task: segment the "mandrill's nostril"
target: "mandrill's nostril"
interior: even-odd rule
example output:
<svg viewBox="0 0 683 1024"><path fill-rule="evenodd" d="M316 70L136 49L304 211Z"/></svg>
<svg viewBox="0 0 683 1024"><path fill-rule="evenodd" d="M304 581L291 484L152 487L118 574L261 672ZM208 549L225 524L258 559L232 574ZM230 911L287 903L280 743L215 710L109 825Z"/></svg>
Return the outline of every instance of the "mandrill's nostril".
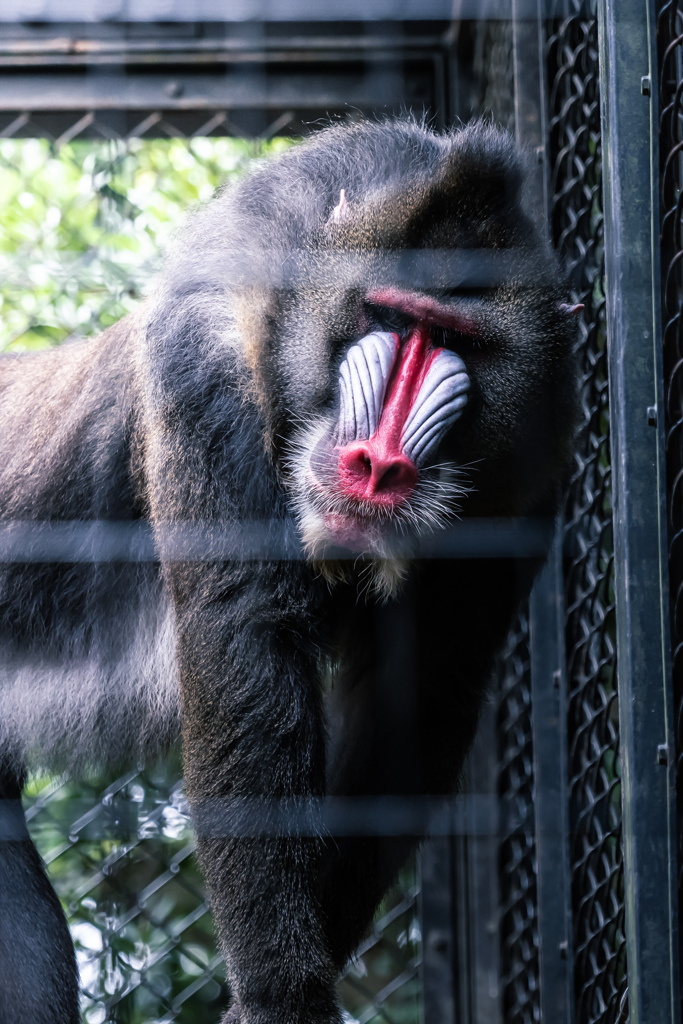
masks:
<svg viewBox="0 0 683 1024"><path fill-rule="evenodd" d="M352 498L384 505L395 505L405 500L413 490L417 481L417 469L410 459L402 453L390 453L382 450L382 445L368 441L353 443L342 448L339 454L339 478L342 491Z"/></svg>
<svg viewBox="0 0 683 1024"><path fill-rule="evenodd" d="M372 460L369 452L359 446L351 445L341 450L339 461L339 468L343 483L349 482L358 485L368 485L372 475Z"/></svg>
<svg viewBox="0 0 683 1024"><path fill-rule="evenodd" d="M394 463L389 465L384 471L378 482L378 488L384 488L389 487L400 482L406 474L403 465L398 463Z"/></svg>
<svg viewBox="0 0 683 1024"><path fill-rule="evenodd" d="M375 466L376 484L376 492L387 491L393 491L404 488L412 490L416 475L411 464L396 461L386 466L380 464Z"/></svg>

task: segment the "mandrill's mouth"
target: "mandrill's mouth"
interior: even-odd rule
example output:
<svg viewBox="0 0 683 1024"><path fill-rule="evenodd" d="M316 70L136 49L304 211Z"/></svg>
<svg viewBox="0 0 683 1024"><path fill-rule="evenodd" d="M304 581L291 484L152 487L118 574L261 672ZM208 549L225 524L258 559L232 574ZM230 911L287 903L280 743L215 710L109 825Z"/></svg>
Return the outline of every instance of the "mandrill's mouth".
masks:
<svg viewBox="0 0 683 1024"><path fill-rule="evenodd" d="M386 553L391 535L411 529L418 533L446 524L456 510L454 502L464 494L455 466L434 466L436 454L446 434L461 415L467 401L469 380L463 360L453 350L433 344L434 326L474 333L471 323L453 307L446 307L427 296L389 290L369 295L369 300L408 313L409 327L402 340L397 333L381 331L366 335L349 348L339 370L338 416L332 425L329 420L298 446L296 462L304 536L310 549L320 556L322 541L371 554Z"/></svg>

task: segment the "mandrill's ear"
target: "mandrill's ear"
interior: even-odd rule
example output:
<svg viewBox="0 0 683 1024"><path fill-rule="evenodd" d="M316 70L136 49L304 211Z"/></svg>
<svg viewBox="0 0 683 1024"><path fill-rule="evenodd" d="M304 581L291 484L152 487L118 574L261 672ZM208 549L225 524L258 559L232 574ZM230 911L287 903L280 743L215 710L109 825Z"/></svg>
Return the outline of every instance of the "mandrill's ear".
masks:
<svg viewBox="0 0 683 1024"><path fill-rule="evenodd" d="M339 203L334 208L330 216L330 221L336 224L340 223L348 217L349 213L349 205L346 198L346 191L343 187L340 191Z"/></svg>
<svg viewBox="0 0 683 1024"><path fill-rule="evenodd" d="M399 185L391 184L380 192L375 190L362 196L349 196L346 189L341 190L339 203L331 210L324 229L324 243L343 250L354 250L395 249L405 245L411 224L420 213L429 197L429 185L423 181L410 181Z"/></svg>

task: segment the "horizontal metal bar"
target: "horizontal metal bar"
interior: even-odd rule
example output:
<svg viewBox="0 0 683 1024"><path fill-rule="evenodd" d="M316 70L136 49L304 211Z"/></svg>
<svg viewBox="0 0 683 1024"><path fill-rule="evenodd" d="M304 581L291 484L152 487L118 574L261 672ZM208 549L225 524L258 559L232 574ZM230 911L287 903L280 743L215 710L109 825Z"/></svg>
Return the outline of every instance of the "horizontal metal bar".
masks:
<svg viewBox="0 0 683 1024"><path fill-rule="evenodd" d="M105 21L144 22L211 22L220 23L258 21L271 22L416 21L475 19L493 19L510 20L512 16L512 0L372 0L343 0L327 5L315 0L231 0L230 4L222 0L4 0L0 15L0 21L16 22L31 21L86 23ZM515 17L536 19L538 14L538 0L515 0ZM545 16L552 17L557 7L556 0L543 0L541 7ZM586 15L590 10L589 0L584 1ZM572 14L578 13L572 4Z"/></svg>
<svg viewBox="0 0 683 1024"><path fill-rule="evenodd" d="M362 0L338 0L333 4L322 4L315 0L231 0L230 4L222 0L4 0L0 21L47 21L78 22L121 21L134 22L147 21L182 22L313 21L416 20L449 19L452 7L452 0L373 0L372 5ZM494 8L510 6L507 0L493 0Z"/></svg>
<svg viewBox="0 0 683 1024"><path fill-rule="evenodd" d="M234 60L329 60L368 59L389 53L395 57L396 51L408 50L411 58L416 57L415 50L423 49L426 56L436 46L443 45L443 37L435 33L425 34L415 29L411 34L381 33L340 35L337 31L326 35L298 36L271 35L255 36L236 31L226 38L201 38L145 36L141 39L131 39L124 35L117 38L94 38L80 34L40 36L18 35L0 39L0 58L14 58L21 66L29 59L42 62L49 58L82 58L86 61L107 57L119 63L124 61L138 63L168 61L175 63L202 61L217 63Z"/></svg>
<svg viewBox="0 0 683 1024"><path fill-rule="evenodd" d="M159 524L154 529L145 521L0 521L0 563L49 563L158 562L160 550L167 561L205 561L300 560L305 558L293 519L244 522L232 524L190 523ZM465 519L448 528L427 536L413 538L394 535L390 547L393 557L418 559L510 557L535 558L544 556L552 539L554 524L552 519L503 518L499 519ZM330 548L325 557L337 560L356 560L359 555L342 548Z"/></svg>
<svg viewBox="0 0 683 1024"><path fill-rule="evenodd" d="M381 106L390 101L395 107L410 97L410 90L403 87L404 77L389 66L386 85L380 76L351 71L337 74L288 72L277 74L255 74L251 68L235 68L222 75L174 76L125 75L39 74L9 75L0 79L0 110L66 111L71 110L143 110L276 109L303 108L325 111L330 108L359 106L364 108Z"/></svg>
<svg viewBox="0 0 683 1024"><path fill-rule="evenodd" d="M352 835L375 836L494 836L532 833L535 825L532 814L524 818L494 794L463 794L456 797L386 795L358 797L332 796L308 799L224 798L206 799L193 807L192 822L200 834L213 837L251 838L262 836L291 836ZM74 837L97 821L95 813L98 807L108 815L110 825L119 817L120 827L134 831L144 827L146 818L138 819L136 803L128 799L105 806L100 801L80 798L59 799L59 814L69 821L69 834ZM26 834L19 800L0 800L0 841L21 838ZM184 798L172 806L190 822L189 806ZM26 817L35 823L37 818L29 806Z"/></svg>
<svg viewBox="0 0 683 1024"><path fill-rule="evenodd" d="M437 36L431 43L423 38L413 41L412 47L402 40L387 42L385 46L360 38L340 40L336 45L332 40L314 47L268 48L264 47L250 48L248 44L218 50L214 44L210 50L194 51L183 47L153 50L148 46L133 51L124 45L117 49L88 49L79 45L80 41L75 41L72 49L39 51L0 45L0 68L24 68L32 70L38 67L106 67L145 66L147 78L152 67L164 75L164 65L203 65L246 65L250 68L275 65L303 66L318 63L346 65L351 61L371 67L389 62L395 64L396 60L420 61L432 60L435 48L442 45Z"/></svg>
<svg viewBox="0 0 683 1024"><path fill-rule="evenodd" d="M434 288L462 289L477 288L492 289L514 280L516 287L537 287L542 284L537 271L525 266L525 250L511 248L503 250L485 249L430 249L393 251L379 247L372 252L360 255L344 250L326 249L326 255L334 258L335 272L366 277L371 259L381 263L382 272L397 286L402 284L407 290ZM264 255L260 254L257 267L249 263L221 266L217 275L203 274L202 287L213 286L221 289L230 286L265 284L273 288L327 287L330 277L329 263L318 265L309 252L299 250L273 249ZM45 264L51 276L62 281L72 279L82 267L90 267L94 248L85 252L53 252ZM466 319L475 334L480 314L484 311L483 298L465 295L451 297L448 309L462 316L464 329ZM0 274L15 287L33 288L28 267L17 265L14 253L0 253ZM155 257L136 268L137 279L150 278L161 266L161 257ZM382 306L381 289L377 289L372 300ZM391 288L384 293L388 305L392 303Z"/></svg>

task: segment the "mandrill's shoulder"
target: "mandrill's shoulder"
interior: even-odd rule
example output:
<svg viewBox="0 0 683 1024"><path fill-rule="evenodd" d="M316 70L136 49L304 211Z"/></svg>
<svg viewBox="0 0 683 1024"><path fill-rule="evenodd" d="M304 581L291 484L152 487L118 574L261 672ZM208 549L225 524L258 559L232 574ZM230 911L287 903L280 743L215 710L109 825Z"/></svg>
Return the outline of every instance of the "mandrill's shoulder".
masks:
<svg viewBox="0 0 683 1024"><path fill-rule="evenodd" d="M133 367L135 345L142 333L144 320L139 311L126 316L93 338L69 340L58 346L38 351L0 353L0 416L21 413L20 394L27 394L42 406L60 398L64 388L68 388L73 396L77 395L89 381L93 385L96 373L101 376L105 363L118 374L122 374L127 366ZM105 380L111 375L105 373Z"/></svg>
<svg viewBox="0 0 683 1024"><path fill-rule="evenodd" d="M103 481L120 481L121 468L126 461L136 393L135 346L142 327L138 313L121 320L94 338L75 341L50 350L0 356L0 516L83 517L98 503ZM70 481L74 487L62 487L48 496L53 480ZM98 514L108 514L111 501L106 499ZM66 505L59 506L63 491Z"/></svg>

